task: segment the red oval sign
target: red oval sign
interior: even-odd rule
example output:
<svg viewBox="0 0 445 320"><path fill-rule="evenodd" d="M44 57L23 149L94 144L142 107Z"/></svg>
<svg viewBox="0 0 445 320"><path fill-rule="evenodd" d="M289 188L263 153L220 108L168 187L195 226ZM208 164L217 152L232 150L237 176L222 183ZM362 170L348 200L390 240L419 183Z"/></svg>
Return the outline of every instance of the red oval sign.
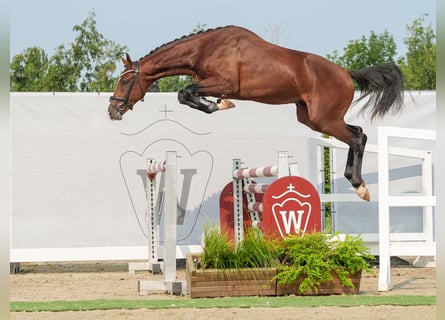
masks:
<svg viewBox="0 0 445 320"><path fill-rule="evenodd" d="M220 223L221 231L229 236L229 239L234 240L234 214L233 191L233 182L229 182L222 190L220 196L219 205L220 203ZM252 223L250 217L247 206L247 198L245 193L243 191L243 224L245 228L251 226ZM255 194L255 201L261 202L264 194ZM250 182L253 184L256 182L252 181Z"/></svg>
<svg viewBox="0 0 445 320"><path fill-rule="evenodd" d="M301 235L305 233L317 232L321 231L321 207L319 194L312 184L306 179L296 176L287 176L276 180L270 185L263 197L263 221L262 225L264 233L276 237L284 237L288 235Z"/></svg>

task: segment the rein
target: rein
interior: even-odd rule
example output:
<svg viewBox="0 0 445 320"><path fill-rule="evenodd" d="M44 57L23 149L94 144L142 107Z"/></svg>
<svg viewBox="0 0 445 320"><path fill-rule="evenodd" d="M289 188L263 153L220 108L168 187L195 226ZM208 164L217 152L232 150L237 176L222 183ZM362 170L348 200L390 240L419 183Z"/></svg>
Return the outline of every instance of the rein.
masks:
<svg viewBox="0 0 445 320"><path fill-rule="evenodd" d="M134 104L129 101L129 98L137 78L137 80L140 89L143 94L142 99L141 97L140 101L144 101L145 92L144 91L141 84L139 77L139 62L137 61L135 62L134 63L134 69L128 70L123 73L120 76L120 80L125 74L134 72L134 75L132 79L128 90L124 98L113 95L109 99L112 106L120 115L123 115L126 107L127 108L128 106L128 109L133 110L133 106ZM119 105L117 105L113 102L116 101L123 102Z"/></svg>

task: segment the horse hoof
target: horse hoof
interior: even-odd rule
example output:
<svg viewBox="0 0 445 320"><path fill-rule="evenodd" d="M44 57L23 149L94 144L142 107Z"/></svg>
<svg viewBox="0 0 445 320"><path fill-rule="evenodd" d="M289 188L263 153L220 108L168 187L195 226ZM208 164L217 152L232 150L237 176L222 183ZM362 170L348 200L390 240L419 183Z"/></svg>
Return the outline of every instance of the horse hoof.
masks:
<svg viewBox="0 0 445 320"><path fill-rule="evenodd" d="M370 201L370 194L365 184L363 182L359 187L355 189L356 192L361 199L368 201Z"/></svg>
<svg viewBox="0 0 445 320"><path fill-rule="evenodd" d="M219 110L223 110L230 109L235 107L234 103L233 103L229 100L225 99L221 99L217 104Z"/></svg>

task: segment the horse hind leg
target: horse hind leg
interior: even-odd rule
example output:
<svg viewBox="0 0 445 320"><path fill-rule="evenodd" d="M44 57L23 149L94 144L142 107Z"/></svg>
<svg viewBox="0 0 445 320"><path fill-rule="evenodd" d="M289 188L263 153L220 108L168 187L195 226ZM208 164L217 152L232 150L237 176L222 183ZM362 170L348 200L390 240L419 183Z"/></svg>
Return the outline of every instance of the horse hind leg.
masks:
<svg viewBox="0 0 445 320"><path fill-rule="evenodd" d="M370 199L370 195L362 176L362 163L367 137L363 132L362 128L357 126L348 125L341 121L341 125L330 125L329 128L324 127L325 130L316 130L325 133L338 139L348 144L349 148L344 176L351 184L358 196L364 200L369 201ZM318 127L311 124L310 127L314 128ZM301 120L305 119L303 115Z"/></svg>
<svg viewBox="0 0 445 320"><path fill-rule="evenodd" d="M367 136L363 132L362 128L358 127L359 126L346 125L347 128L352 134L349 145L350 145L344 176L349 180L351 184L354 188L359 197L367 201L371 200L370 199L370 195L365 183L362 177L362 163L364 152L365 147L367 140Z"/></svg>
<svg viewBox="0 0 445 320"><path fill-rule="evenodd" d="M311 117L308 107L305 101L297 101L297 117L298 121L306 125L316 131L324 133L334 137L348 144L349 146L348 156L344 175L351 184L360 198L369 201L370 199L370 195L361 174L362 166L362 161L367 138L360 127L345 124L343 118L338 118L338 112L332 117L326 113L317 119L314 115ZM331 121L336 118L337 116L337 121ZM317 108L312 108L312 110L317 110Z"/></svg>
<svg viewBox="0 0 445 320"><path fill-rule="evenodd" d="M350 146L348 153L345 171L344 173L345 179L346 177L349 181L352 179L353 173L354 153L354 150ZM354 126L346 124L347 129L355 134L363 132L362 128L358 126Z"/></svg>

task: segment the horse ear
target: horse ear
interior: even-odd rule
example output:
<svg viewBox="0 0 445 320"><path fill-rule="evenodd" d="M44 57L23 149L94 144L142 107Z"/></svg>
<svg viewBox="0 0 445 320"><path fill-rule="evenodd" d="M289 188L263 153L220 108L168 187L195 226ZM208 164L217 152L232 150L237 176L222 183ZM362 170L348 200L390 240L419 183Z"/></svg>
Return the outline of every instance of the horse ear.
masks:
<svg viewBox="0 0 445 320"><path fill-rule="evenodd" d="M121 59L123 63L126 67L130 67L133 63L129 54L127 52L126 54L126 58L124 58L122 57Z"/></svg>
<svg viewBox="0 0 445 320"><path fill-rule="evenodd" d="M131 65L133 63L131 58L129 54L127 52L126 55L126 59Z"/></svg>

